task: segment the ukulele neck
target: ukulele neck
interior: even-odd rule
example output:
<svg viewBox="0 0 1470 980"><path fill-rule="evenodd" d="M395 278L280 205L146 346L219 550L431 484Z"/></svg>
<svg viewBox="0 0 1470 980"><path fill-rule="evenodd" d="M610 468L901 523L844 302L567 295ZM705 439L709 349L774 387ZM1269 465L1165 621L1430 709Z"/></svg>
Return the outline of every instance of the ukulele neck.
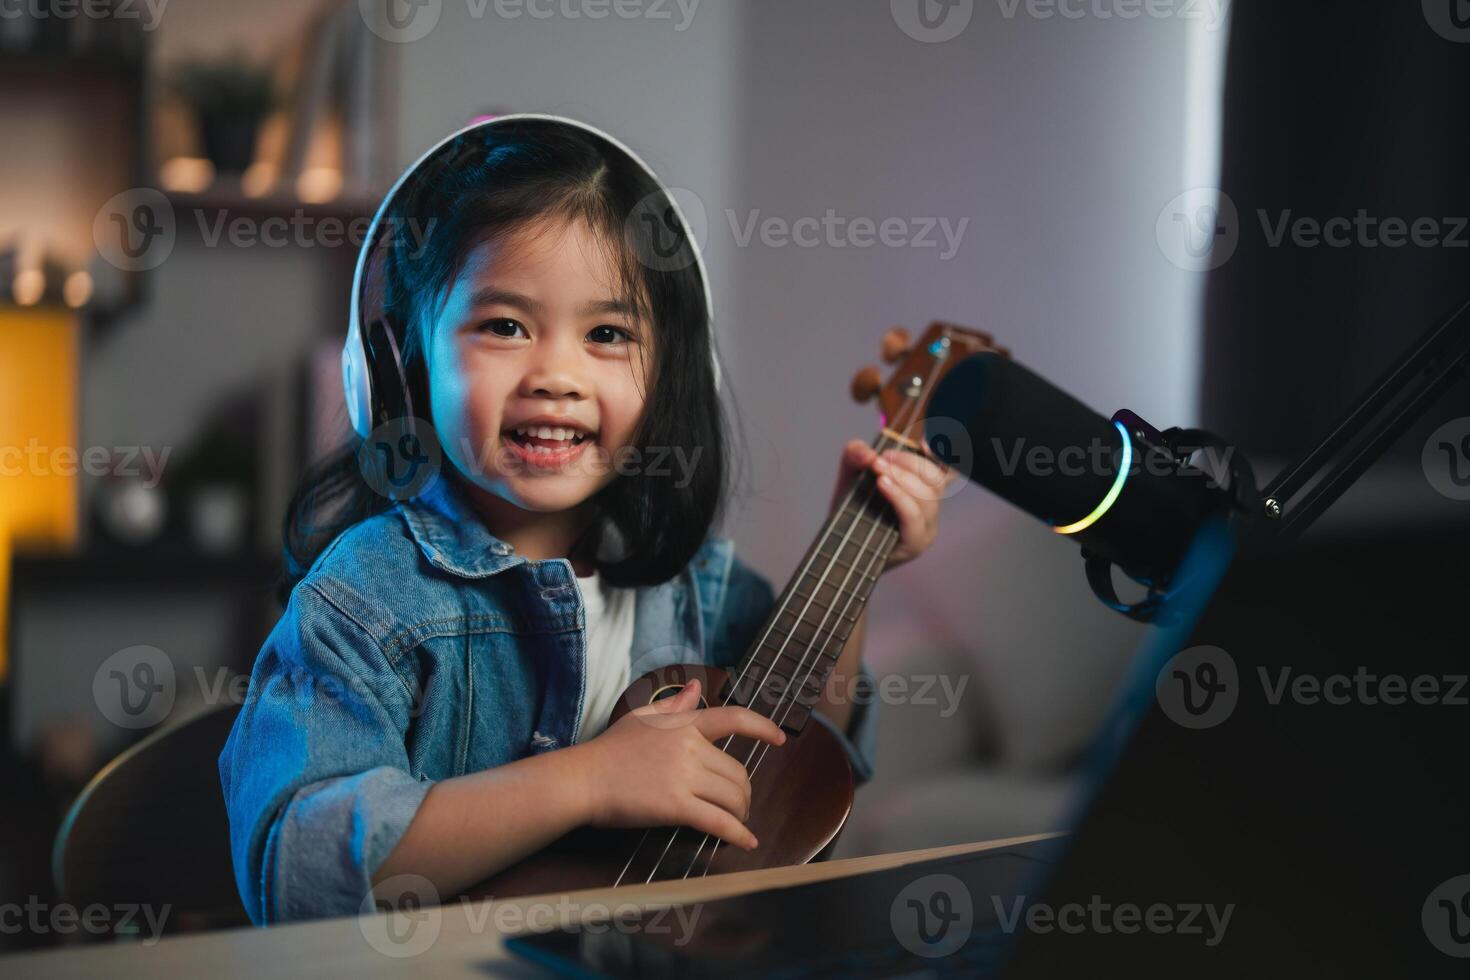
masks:
<svg viewBox="0 0 1470 980"><path fill-rule="evenodd" d="M756 645L743 658L727 703L746 706L792 732L800 733L823 691L900 534L896 514L877 488L873 471L862 470L801 560L798 573L782 592L757 635ZM878 452L898 446L913 449L914 443L885 428L872 445Z"/></svg>

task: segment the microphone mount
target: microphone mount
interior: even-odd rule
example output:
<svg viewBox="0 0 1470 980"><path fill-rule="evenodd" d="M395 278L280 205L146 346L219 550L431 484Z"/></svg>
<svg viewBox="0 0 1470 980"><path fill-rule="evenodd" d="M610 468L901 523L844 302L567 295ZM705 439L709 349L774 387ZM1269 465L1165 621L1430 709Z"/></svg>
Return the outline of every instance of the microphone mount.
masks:
<svg viewBox="0 0 1470 980"><path fill-rule="evenodd" d="M1221 488L1219 516L1249 533L1281 542L1291 542L1306 530L1406 431L1429 409L1435 400L1470 370L1470 298L1441 322L1430 329L1351 407L1318 446L1284 469L1263 491L1257 492L1252 469L1243 456L1218 437L1202 430L1174 428L1160 432L1132 411L1122 410L1113 416L1143 447L1172 455L1179 475L1191 466L1190 455L1212 448L1226 465L1208 476ZM1187 580L1122 572L1148 590L1143 599L1130 603L1119 599L1112 577L1113 562L1082 549L1089 584L1100 601L1124 615L1143 622L1165 621L1170 598L1189 586Z"/></svg>

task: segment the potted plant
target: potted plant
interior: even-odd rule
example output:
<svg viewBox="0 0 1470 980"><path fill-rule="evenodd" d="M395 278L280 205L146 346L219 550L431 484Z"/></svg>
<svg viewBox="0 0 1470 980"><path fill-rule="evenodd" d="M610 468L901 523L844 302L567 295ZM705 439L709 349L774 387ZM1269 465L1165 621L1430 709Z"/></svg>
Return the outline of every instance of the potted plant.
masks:
<svg viewBox="0 0 1470 980"><path fill-rule="evenodd" d="M270 69L254 63L239 49L220 60L185 59L175 65L168 79L168 89L194 113L204 151L218 174L239 174L253 162L256 140L262 121L279 102Z"/></svg>
<svg viewBox="0 0 1470 980"><path fill-rule="evenodd" d="M251 519L251 490L255 477L255 464L251 447L229 426L219 426L209 430L185 457L173 475L172 487L184 495L189 535L193 545L201 551L216 554L238 553L246 546Z"/></svg>

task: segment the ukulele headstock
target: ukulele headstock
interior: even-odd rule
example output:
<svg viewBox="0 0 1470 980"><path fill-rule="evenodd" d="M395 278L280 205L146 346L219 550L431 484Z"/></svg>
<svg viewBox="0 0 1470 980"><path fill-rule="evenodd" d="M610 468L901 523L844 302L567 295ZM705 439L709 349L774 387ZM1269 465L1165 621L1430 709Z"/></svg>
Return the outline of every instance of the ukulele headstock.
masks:
<svg viewBox="0 0 1470 980"><path fill-rule="evenodd" d="M996 344L992 335L979 330L942 321L933 321L916 344L911 341L909 333L904 327L893 327L883 335L879 354L885 363L898 365L884 382L879 368L870 364L862 368L853 377L851 392L855 401L861 403L876 399L885 431L916 447L924 443L924 427L933 390L953 366L968 356L985 351L992 351L1008 357L1009 350Z"/></svg>

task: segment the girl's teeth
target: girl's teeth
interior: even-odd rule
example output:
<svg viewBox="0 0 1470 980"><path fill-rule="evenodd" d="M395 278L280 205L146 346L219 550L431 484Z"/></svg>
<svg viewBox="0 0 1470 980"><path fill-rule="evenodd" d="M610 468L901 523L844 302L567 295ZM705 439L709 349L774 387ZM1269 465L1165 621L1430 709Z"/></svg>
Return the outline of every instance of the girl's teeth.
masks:
<svg viewBox="0 0 1470 980"><path fill-rule="evenodd" d="M515 435L576 444L583 438L579 431L571 428L544 426L521 426L514 429ZM532 446L528 448L550 451L550 447L540 447Z"/></svg>

